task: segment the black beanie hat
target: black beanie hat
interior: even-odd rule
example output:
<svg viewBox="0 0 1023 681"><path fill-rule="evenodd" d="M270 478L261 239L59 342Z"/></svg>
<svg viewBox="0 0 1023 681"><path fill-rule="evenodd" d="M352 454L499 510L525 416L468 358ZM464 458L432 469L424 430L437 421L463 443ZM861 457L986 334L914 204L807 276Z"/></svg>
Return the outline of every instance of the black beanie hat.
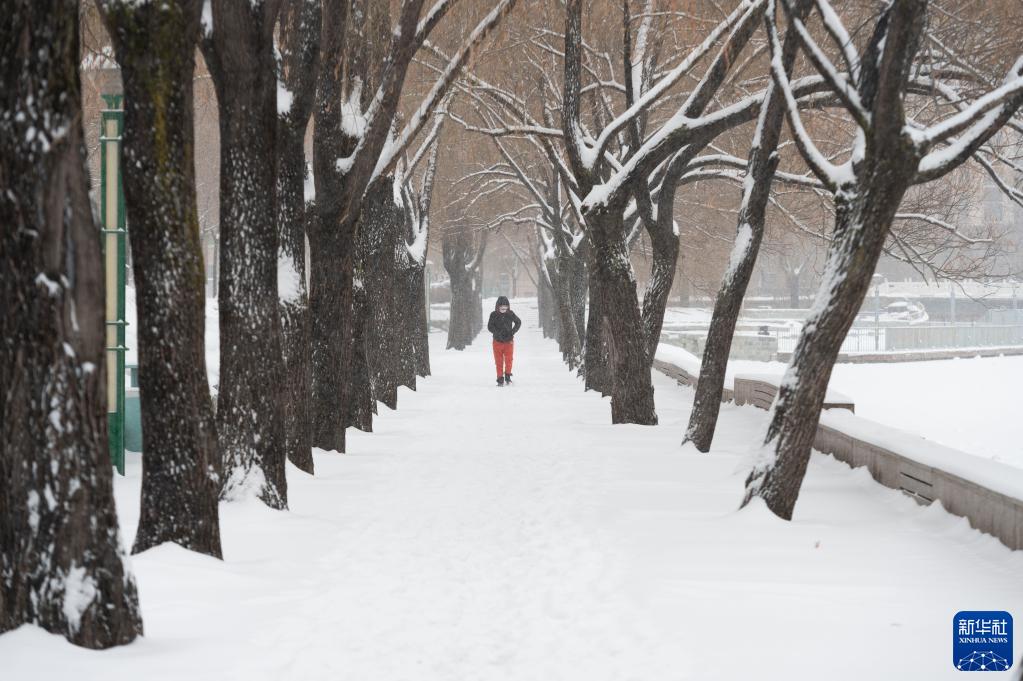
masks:
<svg viewBox="0 0 1023 681"><path fill-rule="evenodd" d="M495 306L495 310L501 306L510 306L509 299L505 296L499 296Z"/></svg>

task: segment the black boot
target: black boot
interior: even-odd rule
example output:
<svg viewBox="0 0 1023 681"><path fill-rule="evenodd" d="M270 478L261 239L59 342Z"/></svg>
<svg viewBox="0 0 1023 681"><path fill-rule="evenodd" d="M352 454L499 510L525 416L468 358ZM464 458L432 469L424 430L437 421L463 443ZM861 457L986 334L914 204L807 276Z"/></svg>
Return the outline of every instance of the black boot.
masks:
<svg viewBox="0 0 1023 681"><path fill-rule="evenodd" d="M503 387L505 383L505 381L503 377L499 377L495 380L497 380L497 386L499 387Z"/></svg>
<svg viewBox="0 0 1023 681"><path fill-rule="evenodd" d="M512 382L512 374L507 372L504 376L504 380L505 384L510 385Z"/></svg>

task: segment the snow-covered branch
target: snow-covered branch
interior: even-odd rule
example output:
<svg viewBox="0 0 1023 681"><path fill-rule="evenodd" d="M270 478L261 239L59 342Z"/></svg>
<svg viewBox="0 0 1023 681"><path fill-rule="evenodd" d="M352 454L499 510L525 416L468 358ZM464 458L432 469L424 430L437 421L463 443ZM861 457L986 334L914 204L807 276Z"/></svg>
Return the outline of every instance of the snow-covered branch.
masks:
<svg viewBox="0 0 1023 681"><path fill-rule="evenodd" d="M374 178L390 171L399 156L426 124L432 111L441 100L465 65L473 52L515 5L518 0L501 0L479 23L465 41L456 57L450 60L429 92L411 116L399 135L385 146L380 155L374 173Z"/></svg>

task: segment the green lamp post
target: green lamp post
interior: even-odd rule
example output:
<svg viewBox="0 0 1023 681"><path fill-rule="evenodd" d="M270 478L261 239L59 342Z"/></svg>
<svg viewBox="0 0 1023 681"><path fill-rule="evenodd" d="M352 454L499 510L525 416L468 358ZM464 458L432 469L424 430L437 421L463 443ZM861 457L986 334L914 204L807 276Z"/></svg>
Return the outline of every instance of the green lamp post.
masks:
<svg viewBox="0 0 1023 681"><path fill-rule="evenodd" d="M107 384L109 449L112 463L120 474L124 475L125 457L124 437L125 415L125 315L126 231L125 206L121 173L121 143L123 128L123 94L102 94L105 106L101 113L100 143L101 155L101 200L102 236L105 278L106 368Z"/></svg>

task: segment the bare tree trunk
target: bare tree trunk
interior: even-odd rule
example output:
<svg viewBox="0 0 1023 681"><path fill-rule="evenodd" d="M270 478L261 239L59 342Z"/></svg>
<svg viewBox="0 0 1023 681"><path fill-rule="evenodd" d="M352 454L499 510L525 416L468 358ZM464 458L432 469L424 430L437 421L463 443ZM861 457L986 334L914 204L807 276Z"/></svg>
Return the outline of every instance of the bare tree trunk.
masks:
<svg viewBox="0 0 1023 681"><path fill-rule="evenodd" d="M620 212L613 208L608 211L600 210L592 212L587 218L593 249L593 267L595 278L600 281L601 315L606 337L612 404L612 423L634 423L653 426L657 423L651 378L651 363L648 359L646 343L636 290L636 285L626 245L620 235L624 233Z"/></svg>
<svg viewBox="0 0 1023 681"><path fill-rule="evenodd" d="M285 448L288 460L301 470L310 474L314 474L314 463L311 450L312 444L312 425L309 412L310 366L309 350L310 342L310 326L308 316L307 296L295 301L281 301L280 308L285 367L284 387L287 401L285 407Z"/></svg>
<svg viewBox="0 0 1023 681"><path fill-rule="evenodd" d="M483 329L482 313L483 291L483 272L481 260L477 260L477 263L471 277L473 298L471 310L472 320L472 338L474 339Z"/></svg>
<svg viewBox="0 0 1023 681"><path fill-rule="evenodd" d="M563 359L572 371L581 365L581 345L575 321L572 305L573 270L575 258L571 253L562 253L558 259L558 270L556 280L557 288L553 291L557 308L557 323L559 348L562 354Z"/></svg>
<svg viewBox="0 0 1023 681"><path fill-rule="evenodd" d="M0 174L0 309L0 508L0 633L30 622L88 649L127 644L143 633L136 586L121 545L114 503L107 437L104 305L104 285L99 231L93 223L83 139L78 37L79 3L75 0L20 0L4 8L14 19L0 22L0 73L5 74L0 102Z"/></svg>
<svg viewBox="0 0 1023 681"><path fill-rule="evenodd" d="M585 333L584 362L585 389L598 391L603 397L611 394L611 384L603 309L602 286L594 267L591 248L591 260L587 268L588 288L590 294Z"/></svg>
<svg viewBox="0 0 1023 681"><path fill-rule="evenodd" d="M357 279L353 290L351 359L350 386L348 390L347 417L344 427L352 426L366 432L372 432L372 419L377 410L372 388L368 329L371 313L368 293L362 279Z"/></svg>
<svg viewBox="0 0 1023 681"><path fill-rule="evenodd" d="M824 277L776 399L760 456L747 480L743 506L759 496L778 517L791 519L804 476L833 365L865 296L897 210L908 187L915 181L921 158L920 148L908 140L903 105L911 65L925 25L926 0L894 3L884 10L863 56L857 89L871 123L860 127L864 136L863 155L851 167L853 177L838 180L807 151L805 138L800 138L800 151L822 181L829 183L835 198L835 226ZM1023 102L1023 96L1007 102L986 129L993 134ZM772 74L776 83L785 76L776 71ZM967 158L968 146L958 157ZM774 28L768 16L768 31Z"/></svg>
<svg viewBox="0 0 1023 681"><path fill-rule="evenodd" d="M472 307L475 301L475 297L471 287L472 279L471 275L465 272L456 274L449 273L451 285L451 300L449 317L447 349L462 350L472 343L475 336L472 332Z"/></svg>
<svg viewBox="0 0 1023 681"><path fill-rule="evenodd" d="M240 3L229 0L212 0L213 31L202 40L203 52L217 91L221 150L220 195L220 274L219 297L221 375L217 405L218 440L224 467L221 495L229 499L254 484L260 484L260 498L271 508L287 508L286 456L284 422L284 403L279 388L284 382L277 280L278 240L276 218L277 114L277 86L273 32L279 2Z"/></svg>
<svg viewBox="0 0 1023 681"><path fill-rule="evenodd" d="M451 301L447 348L461 350L471 344L482 327L482 312L480 298L479 270L486 244L486 233L478 237L478 244L474 245L471 233L461 230L456 233L450 232L446 233L443 240L443 257L445 269L448 273L451 287Z"/></svg>
<svg viewBox="0 0 1023 681"><path fill-rule="evenodd" d="M748 478L745 505L754 496L762 497L775 514L785 519L791 518L806 469L831 373L843 342L864 300L892 220L911 178L897 163L883 164L866 181L864 191L849 201L837 199L835 236L825 271L837 274L823 281L812 313L807 319L779 391L763 447L773 455L774 465L758 464Z"/></svg>
<svg viewBox="0 0 1023 681"><path fill-rule="evenodd" d="M576 255L572 262L571 279L571 298L570 302L574 324L576 329L576 335L580 343L580 352L582 352L586 335L586 312L589 280L587 264L589 257L588 239L584 238L577 248Z"/></svg>
<svg viewBox="0 0 1023 681"><path fill-rule="evenodd" d="M777 150L785 115L785 103L772 82L768 89L747 165L747 177L738 219L737 234L730 261L717 296L703 356L693 407L684 440L693 442L698 451L706 452L710 449L719 413L730 350L737 322L763 237L766 211L773 179L778 162ZM781 59L786 73L791 72L798 50L796 35L792 32L786 35ZM795 10L801 19L808 13L811 5L810 0L800 0Z"/></svg>
<svg viewBox="0 0 1023 681"><path fill-rule="evenodd" d="M343 452L345 447L344 431L349 412L347 387L351 364L353 336L352 332L355 216L348 215L342 224L339 213L347 208L343 194L345 179L335 163L350 153L342 134L343 81L340 66L345 60L345 37L348 20L349 3L338 0L325 0L322 5L321 44L321 63L333 65L319 70L316 94L316 117L313 141L313 159L317 217L309 223L315 228L308 234L310 245L310 285L309 296L311 327L313 445L322 449Z"/></svg>
<svg viewBox="0 0 1023 681"><path fill-rule="evenodd" d="M301 470L313 474L312 442L310 346L311 338L308 295L306 284L306 224L308 219L305 198L306 169L304 139L311 113L319 64L320 3L300 0L285 0L281 9L280 24L281 78L292 99L287 110L278 112L277 181L277 215L279 235L279 258L288 261L297 278L298 290L289 300L279 290L286 397L284 417L285 449L288 459Z"/></svg>
<svg viewBox="0 0 1023 681"><path fill-rule="evenodd" d="M344 305L346 276L342 270L348 268L350 278L353 258L338 233L316 225L310 235L310 285L311 349L313 421L312 438L313 446L328 450L344 451L344 416L347 412L347 403L342 400L342 369L344 346L336 336L343 333L345 322ZM353 299L349 290L348 299Z"/></svg>
<svg viewBox="0 0 1023 681"><path fill-rule="evenodd" d="M396 292L404 288L398 278L398 247L404 248L405 215L403 208L395 204L394 177L380 177L371 185L363 202L359 232L360 257L368 307L368 319L366 344L373 398L381 402L391 409L397 409L397 390L401 359L402 317L409 312L397 306Z"/></svg>
<svg viewBox="0 0 1023 681"><path fill-rule="evenodd" d="M425 288L425 268L423 263L414 263L412 272L407 281L411 291L410 296L413 306L410 311L412 318L412 328L415 365L416 374L420 377L426 377L431 375L429 351L429 322L426 309Z"/></svg>
<svg viewBox="0 0 1023 681"><path fill-rule="evenodd" d="M557 339L559 334L556 296L551 279L555 279L556 275L552 277L550 271L542 272L538 283L538 313L543 337Z"/></svg>
<svg viewBox="0 0 1023 681"><path fill-rule="evenodd" d="M653 262L649 281L643 298L641 314L644 334L646 338L646 352L651 366L660 340L666 307L676 272L679 249L679 239L672 229L669 217L667 229L648 230L653 245ZM661 192L669 191L668 187L662 186Z"/></svg>
<svg viewBox="0 0 1023 681"><path fill-rule="evenodd" d="M411 221L416 219L411 205L407 205L402 212L403 223L399 227L393 253L396 276L390 299L395 315L395 332L398 336L397 345L398 353L395 378L397 384L416 391L417 383L417 349L419 325L425 306L423 283L419 263L410 256L406 239ZM409 201L411 197L403 194L403 201Z"/></svg>
<svg viewBox="0 0 1023 681"><path fill-rule="evenodd" d="M125 195L137 302L143 461L141 512L133 553L171 540L189 549L221 558L218 506L217 438L205 368L203 266L194 180L193 91L194 56L199 29L201 3L197 0L170 0L160 3L132 4L105 0L100 5L113 40L125 87L125 119L123 145Z"/></svg>

